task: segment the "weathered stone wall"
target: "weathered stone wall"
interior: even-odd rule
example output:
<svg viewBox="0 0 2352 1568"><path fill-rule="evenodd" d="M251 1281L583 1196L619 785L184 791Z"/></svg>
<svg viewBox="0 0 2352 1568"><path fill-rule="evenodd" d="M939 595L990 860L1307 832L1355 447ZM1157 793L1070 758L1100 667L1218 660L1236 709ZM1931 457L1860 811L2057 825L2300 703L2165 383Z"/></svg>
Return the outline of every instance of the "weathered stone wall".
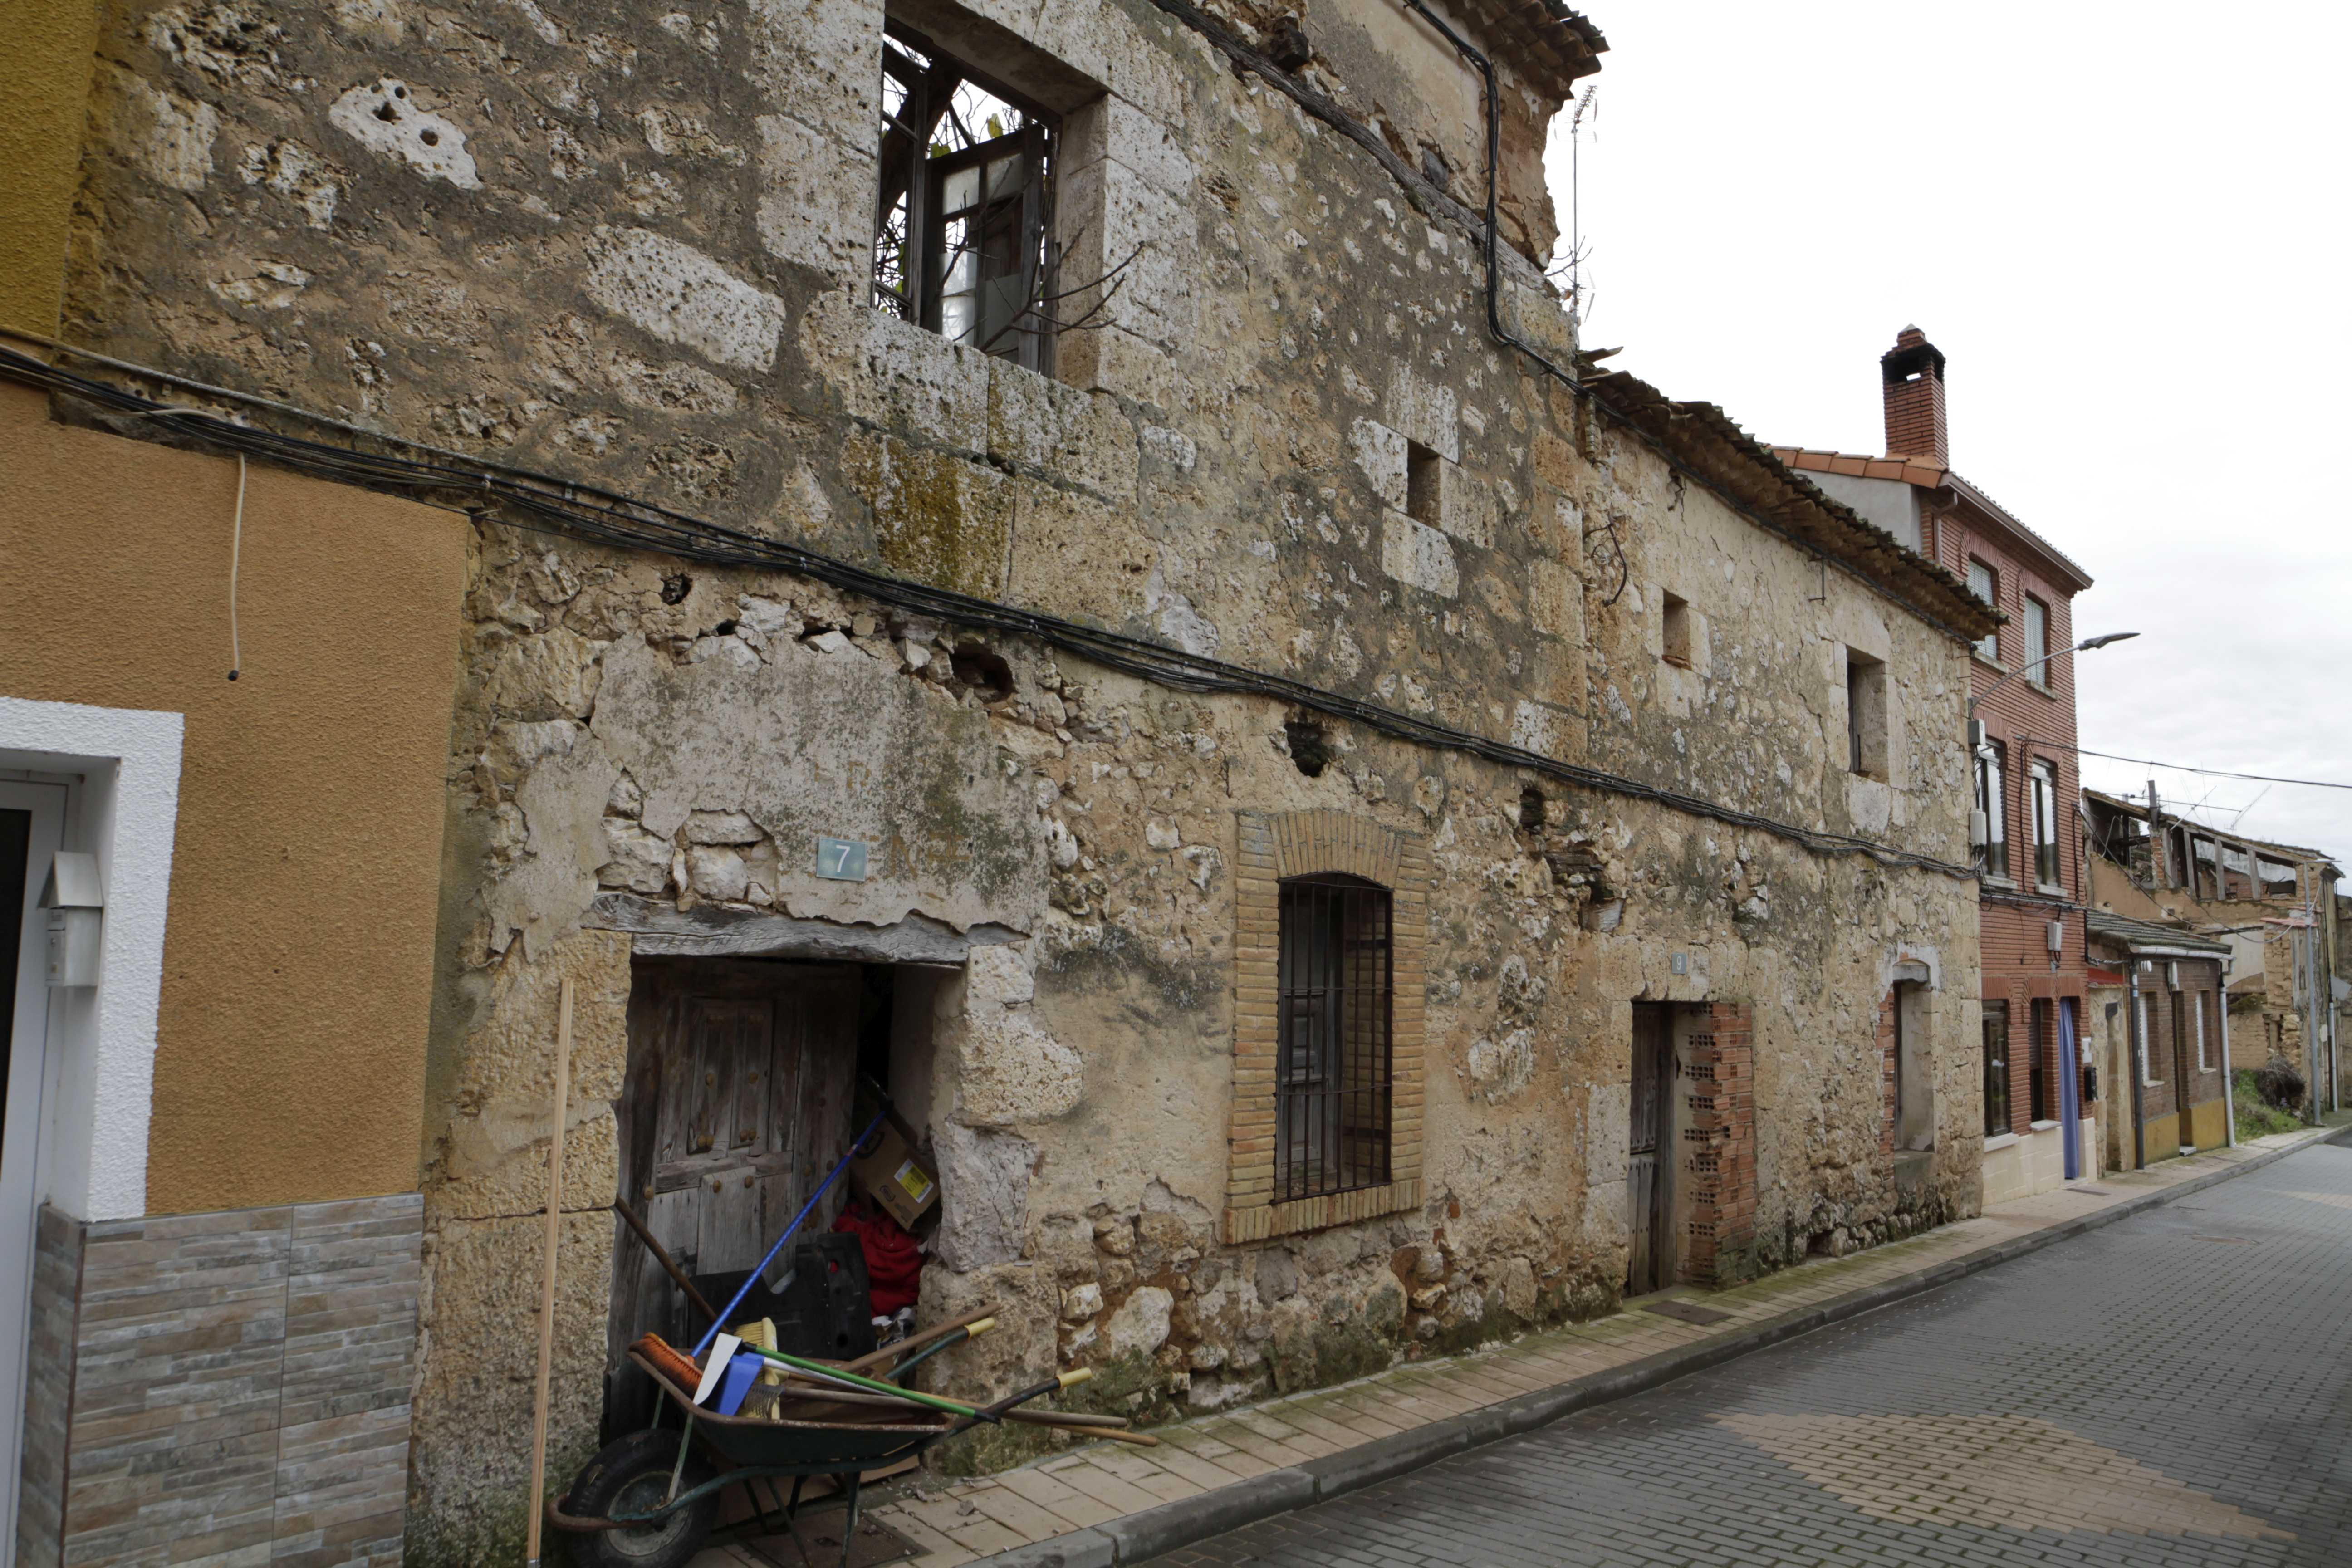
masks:
<svg viewBox="0 0 2352 1568"><path fill-rule="evenodd" d="M1268 700L1181 693L1015 640L982 638L782 575L715 571L500 530L477 536L451 768L442 964L425 1155L427 1293L413 1477L412 1561L499 1562L519 1538L556 983L579 981L553 1463L561 1477L593 1447L616 1177L629 939L580 923L598 891L876 924L909 915L1014 931L951 978L901 985L898 1061L946 1192L925 1310L996 1301L1004 1327L940 1369L959 1387L1075 1362L1102 1368L1093 1396L1150 1417L1313 1383L1613 1303L1624 1275L1630 1005L1636 998L1745 1004L1757 1076L1757 1235L1719 1267L1744 1273L1971 1209L1975 909L1968 883L1874 865L1329 722L1317 765ZM1109 258L1144 247L1102 330L1066 338L1054 380L956 348L866 307L880 10L851 0L720 6L346 5L327 13L226 0L111 16L68 316L105 348L643 497L915 576L1132 633L1774 816L1965 858L1958 751L1960 647L1744 521L1491 345L1472 236L1432 224L1370 159L1142 4L978 7L1035 52L994 66L1092 87L1069 103L1062 214ZM1430 861L1422 1208L1243 1247L1220 1242L1234 1026L1235 813L1347 812L1425 841ZM1941 1135L1928 1181L1899 1195L1883 1144L1881 1005L1901 961L1927 964ZM1890 668L1888 777L1844 772L1845 647ZM1524 261L1508 257L1505 313L1564 356L1566 323ZM822 883L805 870L812 832L874 839L872 881ZM1688 667L1661 660L1664 594L1692 618ZM1434 455L1435 503L1412 517L1411 447Z"/></svg>

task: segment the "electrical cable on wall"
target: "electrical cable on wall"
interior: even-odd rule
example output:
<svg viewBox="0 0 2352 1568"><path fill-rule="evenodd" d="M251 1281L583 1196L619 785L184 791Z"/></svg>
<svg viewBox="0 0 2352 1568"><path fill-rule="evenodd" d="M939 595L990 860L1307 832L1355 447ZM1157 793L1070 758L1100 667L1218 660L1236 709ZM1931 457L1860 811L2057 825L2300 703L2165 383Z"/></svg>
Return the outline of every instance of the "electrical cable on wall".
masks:
<svg viewBox="0 0 2352 1568"><path fill-rule="evenodd" d="M1591 792L1651 802L1692 816L1770 835L1822 856L1858 856L1889 867L1925 869L1960 880L1979 880L1977 869L1857 837L1805 827L1675 790L1557 759L1274 674L1196 656L1166 645L886 574L784 542L751 534L589 485L564 481L347 426L375 442L429 452L452 463L359 451L152 400L0 347L0 377L83 401L107 412L162 421L184 439L242 457L249 453L296 471L389 493L486 520L617 548L653 552L717 566L786 572L945 623L1034 638L1046 645L1173 689L1257 696L1358 724L1393 738L1522 768ZM118 368L168 383L189 384L167 374L114 360ZM302 418L313 418L299 407L247 395L229 394Z"/></svg>

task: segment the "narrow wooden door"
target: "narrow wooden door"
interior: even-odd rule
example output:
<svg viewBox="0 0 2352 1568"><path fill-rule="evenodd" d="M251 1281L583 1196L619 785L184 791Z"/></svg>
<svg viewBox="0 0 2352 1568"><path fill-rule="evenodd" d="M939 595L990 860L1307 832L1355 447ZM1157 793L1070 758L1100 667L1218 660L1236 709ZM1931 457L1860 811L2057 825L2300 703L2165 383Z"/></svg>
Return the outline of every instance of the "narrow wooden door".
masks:
<svg viewBox="0 0 2352 1568"><path fill-rule="evenodd" d="M1633 1009L1632 1076L1627 1173L1630 1244L1627 1294L1637 1295L1660 1289L1672 1281L1673 1250L1667 1226L1668 1182L1663 1165L1672 1126L1667 1103L1672 1086L1672 1041L1668 1009L1655 1004L1635 1004Z"/></svg>
<svg viewBox="0 0 2352 1568"><path fill-rule="evenodd" d="M622 1194L689 1275L752 1268L845 1151L856 1130L850 1125L862 984L856 967L754 961L642 961L636 967L630 1014L629 1067L619 1113L624 1141ZM650 1414L650 1391L625 1361L625 1346L646 1331L690 1345L704 1325L688 1312L677 1289L632 1231L617 1229L610 1324L613 1379L607 1400L608 1430L624 1430ZM838 1208L838 1191L803 1230L822 1230Z"/></svg>

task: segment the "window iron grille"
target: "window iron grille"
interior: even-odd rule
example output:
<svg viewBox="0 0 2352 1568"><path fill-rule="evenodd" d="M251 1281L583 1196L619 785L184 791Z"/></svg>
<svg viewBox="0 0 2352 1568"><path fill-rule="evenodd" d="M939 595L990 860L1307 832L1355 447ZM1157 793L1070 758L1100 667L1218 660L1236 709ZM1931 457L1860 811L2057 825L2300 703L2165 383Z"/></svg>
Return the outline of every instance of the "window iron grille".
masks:
<svg viewBox="0 0 2352 1568"><path fill-rule="evenodd" d="M1328 876L1286 879L1279 890L1278 1043L1275 1200L1284 1202L1381 1185L1391 1181L1392 1109L1392 921L1390 891L1357 878Z"/></svg>

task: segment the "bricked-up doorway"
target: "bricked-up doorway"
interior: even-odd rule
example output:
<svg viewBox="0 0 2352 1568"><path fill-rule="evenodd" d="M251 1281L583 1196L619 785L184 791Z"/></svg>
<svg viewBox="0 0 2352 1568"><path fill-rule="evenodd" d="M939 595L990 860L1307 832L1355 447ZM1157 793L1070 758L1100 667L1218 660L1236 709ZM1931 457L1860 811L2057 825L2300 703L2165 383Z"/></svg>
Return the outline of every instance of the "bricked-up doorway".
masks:
<svg viewBox="0 0 2352 1568"><path fill-rule="evenodd" d="M1633 1005L1632 1068L1627 1175L1629 1258L1626 1294L1632 1297L1662 1289L1676 1280L1677 1253L1674 1218L1675 1136L1674 1092L1676 1085L1672 1005L1639 1001Z"/></svg>
<svg viewBox="0 0 2352 1568"><path fill-rule="evenodd" d="M626 1077L618 1104L622 1194L689 1276L733 1273L752 1268L854 1138L853 1104L867 989L860 966L758 959L639 959L634 964ZM605 1417L608 1434L635 1429L649 1422L655 1403L650 1384L625 1357L625 1346L648 1330L689 1345L704 1327L648 1250L625 1226L615 1231ZM821 1234L839 1207L839 1189L803 1231Z"/></svg>

